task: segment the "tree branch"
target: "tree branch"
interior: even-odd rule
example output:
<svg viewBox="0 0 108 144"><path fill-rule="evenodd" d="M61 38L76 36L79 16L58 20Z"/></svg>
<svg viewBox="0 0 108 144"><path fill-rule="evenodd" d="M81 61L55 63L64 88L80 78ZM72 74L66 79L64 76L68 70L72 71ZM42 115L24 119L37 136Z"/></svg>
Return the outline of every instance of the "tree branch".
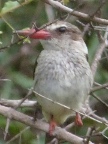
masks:
<svg viewBox="0 0 108 144"><path fill-rule="evenodd" d="M1 99L0 102L0 104L5 106L12 107L17 107L18 105L22 100L23 99L19 100L11 100L5 99ZM35 101L25 100L21 105L20 107L34 107L37 103L37 101Z"/></svg>
<svg viewBox="0 0 108 144"><path fill-rule="evenodd" d="M32 127L43 131L46 132L48 132L49 128L49 125L46 123L39 120L38 119L35 123L32 118L32 117L26 115L11 108L10 108L3 106L0 105L0 113L4 116L12 119L17 120L17 121ZM77 136L66 131L66 130L59 127L56 127L53 133L53 135L60 139L63 139L69 142L76 144L84 144L83 140L84 139ZM89 144L94 144L91 142L89 142Z"/></svg>
<svg viewBox="0 0 108 144"><path fill-rule="evenodd" d="M100 24L108 25L108 20L106 19L99 18L94 16L94 17L91 18L89 15L81 12L76 11L61 4L60 2L52 0L43 0L44 2L58 9L60 9L74 16L78 17L87 21L91 21L96 22Z"/></svg>
<svg viewBox="0 0 108 144"><path fill-rule="evenodd" d="M104 83L106 84L102 84L101 86L94 87L90 92L90 93L103 89L108 87L108 83Z"/></svg>
<svg viewBox="0 0 108 144"><path fill-rule="evenodd" d="M99 48L96 53L92 64L91 67L92 73L94 77L97 69L98 63L100 61L101 57L102 54L104 49L105 49L106 45L106 43L104 42L102 43L101 43Z"/></svg>
<svg viewBox="0 0 108 144"><path fill-rule="evenodd" d="M108 33L108 31L107 33L108 28L107 26L106 31L104 37L104 39L101 38L101 41L100 46L96 53L93 61L91 67L92 73L94 77L95 75L97 70L98 64L98 63L101 59L102 54L104 50L108 45L107 37Z"/></svg>

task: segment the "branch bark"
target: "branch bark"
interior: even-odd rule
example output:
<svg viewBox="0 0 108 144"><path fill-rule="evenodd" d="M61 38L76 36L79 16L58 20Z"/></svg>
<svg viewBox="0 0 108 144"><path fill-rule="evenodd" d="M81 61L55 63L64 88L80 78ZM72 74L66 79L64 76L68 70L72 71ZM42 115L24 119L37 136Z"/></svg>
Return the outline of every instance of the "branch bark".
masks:
<svg viewBox="0 0 108 144"><path fill-rule="evenodd" d="M1 99L0 102L0 104L5 106L12 107L17 107L18 105L22 100L23 99L19 100L13 100L5 99ZM37 102L38 101L35 101L25 100L21 105L20 107L32 107L36 106Z"/></svg>
<svg viewBox="0 0 108 144"><path fill-rule="evenodd" d="M91 21L96 22L100 24L108 25L108 20L106 19L99 18L94 16L94 17L91 18L89 15L81 12L75 11L72 9L61 4L60 2L52 0L43 0L44 2L58 9L62 9L61 10L66 12L74 16L78 17L87 21Z"/></svg>
<svg viewBox="0 0 108 144"><path fill-rule="evenodd" d="M43 131L46 132L48 132L49 128L49 125L46 123L39 120L38 119L35 123L32 118L32 117L26 115L11 108L10 108L3 106L0 105L0 112L2 115L11 119L17 120L17 121L32 127ZM63 139L69 142L76 144L84 144L84 143L83 139L77 136L66 131L66 130L59 127L56 127L53 133L53 135L60 139ZM91 142L87 143L90 144L94 144Z"/></svg>
<svg viewBox="0 0 108 144"><path fill-rule="evenodd" d="M93 76L95 76L97 70L98 64L101 59L102 54L106 47L108 47L108 39L107 41L108 33L108 27L106 27L106 31L105 32L104 37L101 37L103 36L98 33L98 37L100 41L100 46L96 53L95 54L94 59L92 63L91 68Z"/></svg>
<svg viewBox="0 0 108 144"><path fill-rule="evenodd" d="M94 59L92 63L91 68L93 76L95 76L97 70L98 64L101 58L101 56L103 52L107 45L105 42L105 41L101 43L99 48L96 53L94 57Z"/></svg>

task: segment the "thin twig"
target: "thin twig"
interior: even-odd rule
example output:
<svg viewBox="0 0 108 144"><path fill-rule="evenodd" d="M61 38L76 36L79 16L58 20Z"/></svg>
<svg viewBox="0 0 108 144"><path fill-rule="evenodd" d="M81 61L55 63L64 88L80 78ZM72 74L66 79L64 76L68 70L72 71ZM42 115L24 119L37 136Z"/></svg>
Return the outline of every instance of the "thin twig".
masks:
<svg viewBox="0 0 108 144"><path fill-rule="evenodd" d="M90 139L95 129L95 127L90 127L92 128L88 128L87 135L86 133L87 138L85 142L85 144L89 144Z"/></svg>
<svg viewBox="0 0 108 144"><path fill-rule="evenodd" d="M108 140L108 136L105 135L105 133L108 129L108 127L107 127L101 132L99 133Z"/></svg>
<svg viewBox="0 0 108 144"><path fill-rule="evenodd" d="M35 95L47 100L50 102L52 102L52 104L55 104L65 108L73 112L74 110L74 112L78 112L80 114L89 118L94 121L99 122L97 123L102 123L102 122L96 119L95 119L88 115L88 114L77 111L69 107L58 102L52 100L40 94L35 91L32 91L36 94Z"/></svg>
<svg viewBox="0 0 108 144"><path fill-rule="evenodd" d="M32 94L33 90L33 88L31 88L26 96L13 108L16 109L21 106L22 103ZM8 120L7 121L5 131L4 138L6 141L6 139L8 132L9 126L11 121L11 117L10 117L6 119ZM11 109L10 110L11 112Z"/></svg>
<svg viewBox="0 0 108 144"><path fill-rule="evenodd" d="M92 72L93 76L95 76L97 69L98 64L101 59L101 56L105 48L108 46L107 41L107 37L108 31L107 33L108 28L107 26L105 34L104 39L101 43L99 48L96 53L93 61L91 67Z"/></svg>
<svg viewBox="0 0 108 144"><path fill-rule="evenodd" d="M12 142L19 137L20 137L21 134L22 134L29 129L30 129L30 126L27 126L26 128L21 131L20 132L20 133L19 133L6 142L6 144L8 144Z"/></svg>
<svg viewBox="0 0 108 144"><path fill-rule="evenodd" d="M10 117L10 115L12 119L17 120L17 121L25 124L34 128L39 129L45 132L48 132L49 126L50 125L46 123L41 121L42 120L38 120L34 123L35 122L31 119L33 118L27 115L17 111L13 109L10 110L10 108L3 106L0 105L0 114L5 116L6 117ZM60 139L64 139L66 141L73 143L80 144L84 144L83 142L83 138L80 137L70 133L66 131L66 130L59 127L56 127L53 133L53 136L55 136ZM93 144L90 140L89 144Z"/></svg>
<svg viewBox="0 0 108 144"><path fill-rule="evenodd" d="M6 126L5 129L4 136L4 140L6 140L8 133L8 131L10 123L10 118L7 118Z"/></svg>
<svg viewBox="0 0 108 144"><path fill-rule="evenodd" d="M102 100L98 97L97 98L96 94L92 93L90 94L95 98L105 106L108 108L108 104L107 104Z"/></svg>
<svg viewBox="0 0 108 144"><path fill-rule="evenodd" d="M89 15L78 11L72 11L74 10L61 4L60 2L52 0L43 0L44 2L58 9L60 9L74 16L78 17L87 21L91 21L106 25L108 25L108 20L107 19L97 18L99 17L94 17L91 19Z"/></svg>
<svg viewBox="0 0 108 144"><path fill-rule="evenodd" d="M94 81L94 85L98 86L102 86L102 84L95 82ZM108 87L105 87L103 88L108 90Z"/></svg>
<svg viewBox="0 0 108 144"><path fill-rule="evenodd" d="M25 97L19 102L17 106L14 107L14 109L16 109L21 106L22 103L27 99L28 99L28 98L33 92L33 88L31 88Z"/></svg>
<svg viewBox="0 0 108 144"><path fill-rule="evenodd" d="M91 91L90 93L100 90L104 88L107 88L108 87L108 83L104 83L106 84L102 84L101 86L94 87Z"/></svg>
<svg viewBox="0 0 108 144"><path fill-rule="evenodd" d="M18 105L22 100L23 99L18 100L14 100L4 99L0 99L0 104L5 106L12 107L17 107ZM37 101L26 100L19 106L22 107L32 107L36 106L37 102Z"/></svg>
<svg viewBox="0 0 108 144"><path fill-rule="evenodd" d="M95 75L99 61L100 61L101 57L102 54L107 45L106 44L104 41L103 43L101 43L99 48L96 53L92 64L91 67L92 73L94 77Z"/></svg>

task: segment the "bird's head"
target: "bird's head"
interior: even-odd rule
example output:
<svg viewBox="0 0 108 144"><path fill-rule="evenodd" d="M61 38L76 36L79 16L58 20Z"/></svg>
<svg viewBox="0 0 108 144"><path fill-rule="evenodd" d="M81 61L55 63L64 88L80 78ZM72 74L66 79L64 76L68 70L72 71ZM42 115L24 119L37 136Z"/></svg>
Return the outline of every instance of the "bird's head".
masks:
<svg viewBox="0 0 108 144"><path fill-rule="evenodd" d="M33 39L40 39L41 42L45 50L46 49L55 50L67 49L71 48L69 49L78 49L76 50L81 51L85 53L86 54L88 54L88 51L86 46L84 42L82 37L81 32L77 27L67 22L62 21L58 21L56 22L51 24L45 27L44 29L37 31L35 29L23 30L17 31L17 32L19 35L28 36Z"/></svg>

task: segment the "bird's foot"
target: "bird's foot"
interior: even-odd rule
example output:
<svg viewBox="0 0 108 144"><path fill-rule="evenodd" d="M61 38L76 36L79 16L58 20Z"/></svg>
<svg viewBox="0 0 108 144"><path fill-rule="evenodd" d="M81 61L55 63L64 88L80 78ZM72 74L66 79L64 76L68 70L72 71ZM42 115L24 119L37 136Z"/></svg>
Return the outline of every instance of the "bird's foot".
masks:
<svg viewBox="0 0 108 144"><path fill-rule="evenodd" d="M52 136L53 131L54 131L56 126L57 126L56 122L53 120L53 116L52 115L49 127L49 135Z"/></svg>
<svg viewBox="0 0 108 144"><path fill-rule="evenodd" d="M53 131L54 131L57 124L55 123L57 122L52 121L50 122L49 131L49 135L52 135Z"/></svg>
<svg viewBox="0 0 108 144"><path fill-rule="evenodd" d="M82 126L83 124L81 117L79 113L76 113L75 122L76 125L78 126Z"/></svg>

